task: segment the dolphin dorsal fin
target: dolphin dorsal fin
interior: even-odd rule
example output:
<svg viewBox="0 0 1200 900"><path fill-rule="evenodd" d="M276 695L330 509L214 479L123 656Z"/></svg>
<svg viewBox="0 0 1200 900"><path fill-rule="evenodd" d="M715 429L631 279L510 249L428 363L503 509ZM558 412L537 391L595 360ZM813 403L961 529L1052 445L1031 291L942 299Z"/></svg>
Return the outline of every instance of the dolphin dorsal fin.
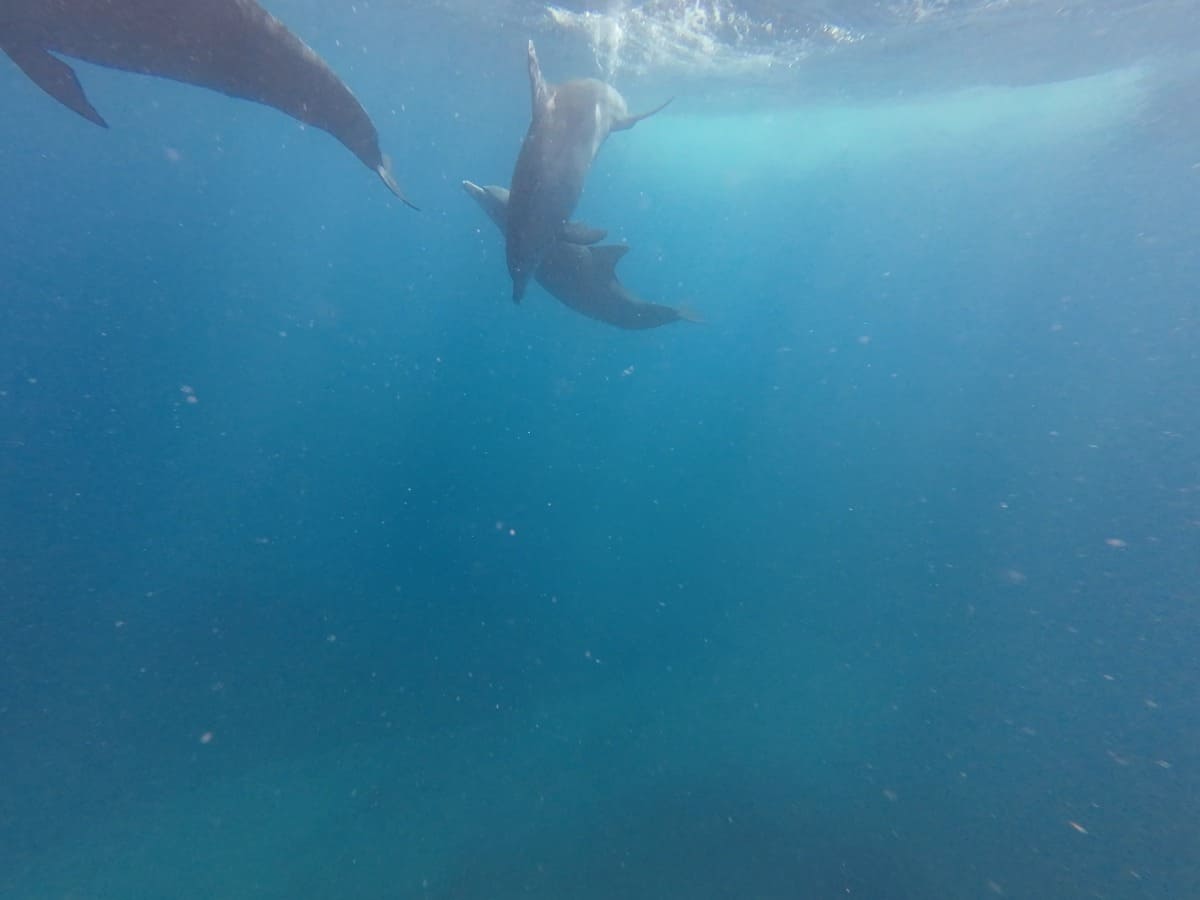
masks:
<svg viewBox="0 0 1200 900"><path fill-rule="evenodd" d="M19 68L41 89L67 107L89 121L107 129L107 123L89 101L73 69L42 47L28 43L11 42L4 44L2 48Z"/></svg>
<svg viewBox="0 0 1200 900"><path fill-rule="evenodd" d="M591 252L597 264L607 270L611 277L616 278L615 270L618 263L629 250L629 246L624 244L611 244L590 247Z"/></svg>
<svg viewBox="0 0 1200 900"><path fill-rule="evenodd" d="M550 95L549 87L542 75L533 41L529 40L527 52L528 60L528 73L530 82L532 114L534 119L538 119L549 103Z"/></svg>

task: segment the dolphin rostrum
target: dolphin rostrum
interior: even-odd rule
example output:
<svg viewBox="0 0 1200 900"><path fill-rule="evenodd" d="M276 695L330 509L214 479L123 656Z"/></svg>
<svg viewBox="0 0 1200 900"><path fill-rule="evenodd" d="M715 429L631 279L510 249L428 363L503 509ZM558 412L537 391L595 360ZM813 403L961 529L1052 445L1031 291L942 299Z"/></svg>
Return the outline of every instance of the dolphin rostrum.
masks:
<svg viewBox="0 0 1200 900"><path fill-rule="evenodd" d="M574 210L582 192L586 177L598 150L610 132L631 128L639 121L661 110L667 103L641 115L630 115L624 98L611 85L595 79L579 79L552 86L544 80L532 40L528 45L528 70L531 92L532 120L519 153L512 177L506 241L506 262L513 281L513 300L519 302L543 255L562 234L563 226Z"/></svg>
<svg viewBox="0 0 1200 900"><path fill-rule="evenodd" d="M620 283L615 272L616 265L629 248L625 245L592 245L605 237L605 232L572 221L566 227L572 238L555 240L543 256L534 277L550 293L570 308L588 317L625 329L648 329L678 321L700 321L685 310L639 300ZM463 188L503 232L506 228L509 190L497 186L482 186L464 180Z"/></svg>
<svg viewBox="0 0 1200 900"><path fill-rule="evenodd" d="M376 128L354 94L313 50L253 0L2 0L0 7L0 47L33 82L64 105L95 124L108 125L87 98L75 72L54 53L111 68L181 81L271 106L300 121L329 132L377 174L397 197L410 206L393 176L388 158L380 150Z"/></svg>

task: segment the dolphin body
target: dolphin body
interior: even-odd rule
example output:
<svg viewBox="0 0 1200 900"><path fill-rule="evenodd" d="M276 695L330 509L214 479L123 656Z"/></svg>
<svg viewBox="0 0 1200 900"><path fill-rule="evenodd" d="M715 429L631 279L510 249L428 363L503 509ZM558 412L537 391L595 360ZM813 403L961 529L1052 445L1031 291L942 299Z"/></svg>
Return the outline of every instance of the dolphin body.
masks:
<svg viewBox="0 0 1200 900"><path fill-rule="evenodd" d="M644 114L630 115L624 98L612 86L595 79L572 80L555 86L544 81L532 40L528 45L528 70L531 92L532 120L519 153L512 176L506 235L506 262L513 281L513 300L518 303L543 257L560 236L581 195L586 177L598 150L610 132L627 129L666 106L670 101Z"/></svg>
<svg viewBox="0 0 1200 900"><path fill-rule="evenodd" d="M95 124L108 125L87 98L75 72L56 53L111 68L181 81L270 106L300 121L329 132L377 174L397 197L410 206L392 174L389 159L381 153L376 128L354 94L313 50L253 0L0 0L0 47L33 82L64 105Z"/></svg>
<svg viewBox="0 0 1200 900"><path fill-rule="evenodd" d="M617 278L615 267L629 248L625 245L591 245L605 237L606 233L572 222L566 225L574 240L558 239L543 256L535 275L536 280L550 293L568 307L590 318L624 329L635 330L652 328L678 321L699 321L684 310L640 300L625 288ZM510 192L501 186L481 186L465 180L462 187L482 208L503 233L506 229Z"/></svg>

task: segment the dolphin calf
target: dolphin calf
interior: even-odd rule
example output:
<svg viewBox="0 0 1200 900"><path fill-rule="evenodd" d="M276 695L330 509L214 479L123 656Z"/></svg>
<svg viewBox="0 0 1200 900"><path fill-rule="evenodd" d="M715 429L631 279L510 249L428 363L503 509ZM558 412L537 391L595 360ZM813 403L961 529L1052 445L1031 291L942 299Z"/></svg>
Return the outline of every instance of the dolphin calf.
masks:
<svg viewBox="0 0 1200 900"><path fill-rule="evenodd" d="M531 91L532 120L521 147L512 176L506 240L506 262L513 281L513 301L519 302L543 255L561 235L564 224L578 203L587 174L599 149L610 132L627 129L665 107L670 101L640 115L630 115L624 98L611 85L595 79L579 79L552 86L543 79L533 42L528 45L528 73Z"/></svg>
<svg viewBox="0 0 1200 900"><path fill-rule="evenodd" d="M554 242L543 256L534 277L550 293L568 307L588 317L624 329L648 329L678 321L700 321L685 310L640 300L625 288L617 278L615 267L629 248L625 245L592 245L604 237L604 232L572 222L567 225L575 241L560 238ZM510 195L507 189L496 186L482 187L469 181L463 181L463 188L503 232L506 228Z"/></svg>
<svg viewBox="0 0 1200 900"><path fill-rule="evenodd" d="M381 153L376 128L354 94L313 50L253 0L1 0L0 5L0 47L35 84L70 109L99 126L108 125L88 99L74 71L54 53L111 68L181 81L270 106L300 121L329 132L377 174L397 197L411 207L392 174L389 159Z"/></svg>

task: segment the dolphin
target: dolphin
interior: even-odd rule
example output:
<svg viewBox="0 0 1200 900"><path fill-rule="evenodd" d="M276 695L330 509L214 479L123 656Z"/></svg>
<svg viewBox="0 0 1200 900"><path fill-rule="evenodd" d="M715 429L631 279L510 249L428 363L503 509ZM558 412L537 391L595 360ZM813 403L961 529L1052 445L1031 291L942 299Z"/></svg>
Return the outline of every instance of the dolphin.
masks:
<svg viewBox="0 0 1200 900"><path fill-rule="evenodd" d="M682 320L700 321L686 310L640 300L620 284L615 271L616 265L629 248L625 245L593 245L605 236L605 232L572 221L566 227L572 239L560 238L554 242L543 256L534 277L550 293L568 307L588 317L620 328L634 330L652 328ZM506 229L510 192L503 187L493 186L482 187L470 181L462 181L463 188L482 208L503 233Z"/></svg>
<svg viewBox="0 0 1200 900"><path fill-rule="evenodd" d="M271 106L300 121L329 132L381 178L386 186L406 205L413 206L396 183L388 158L381 153L376 128L354 94L313 50L253 0L1 0L0 5L0 47L39 88L84 118L104 128L108 125L88 99L73 69L54 54L60 54L115 69L172 79Z"/></svg>
<svg viewBox="0 0 1200 900"><path fill-rule="evenodd" d="M561 235L564 224L575 209L594 158L610 132L627 129L664 108L670 100L651 111L630 116L625 100L611 85L595 79L572 80L555 86L544 81L533 42L528 42L528 73L531 91L532 120L521 147L512 176L506 240L506 262L513 281L513 301L519 302L543 255Z"/></svg>

